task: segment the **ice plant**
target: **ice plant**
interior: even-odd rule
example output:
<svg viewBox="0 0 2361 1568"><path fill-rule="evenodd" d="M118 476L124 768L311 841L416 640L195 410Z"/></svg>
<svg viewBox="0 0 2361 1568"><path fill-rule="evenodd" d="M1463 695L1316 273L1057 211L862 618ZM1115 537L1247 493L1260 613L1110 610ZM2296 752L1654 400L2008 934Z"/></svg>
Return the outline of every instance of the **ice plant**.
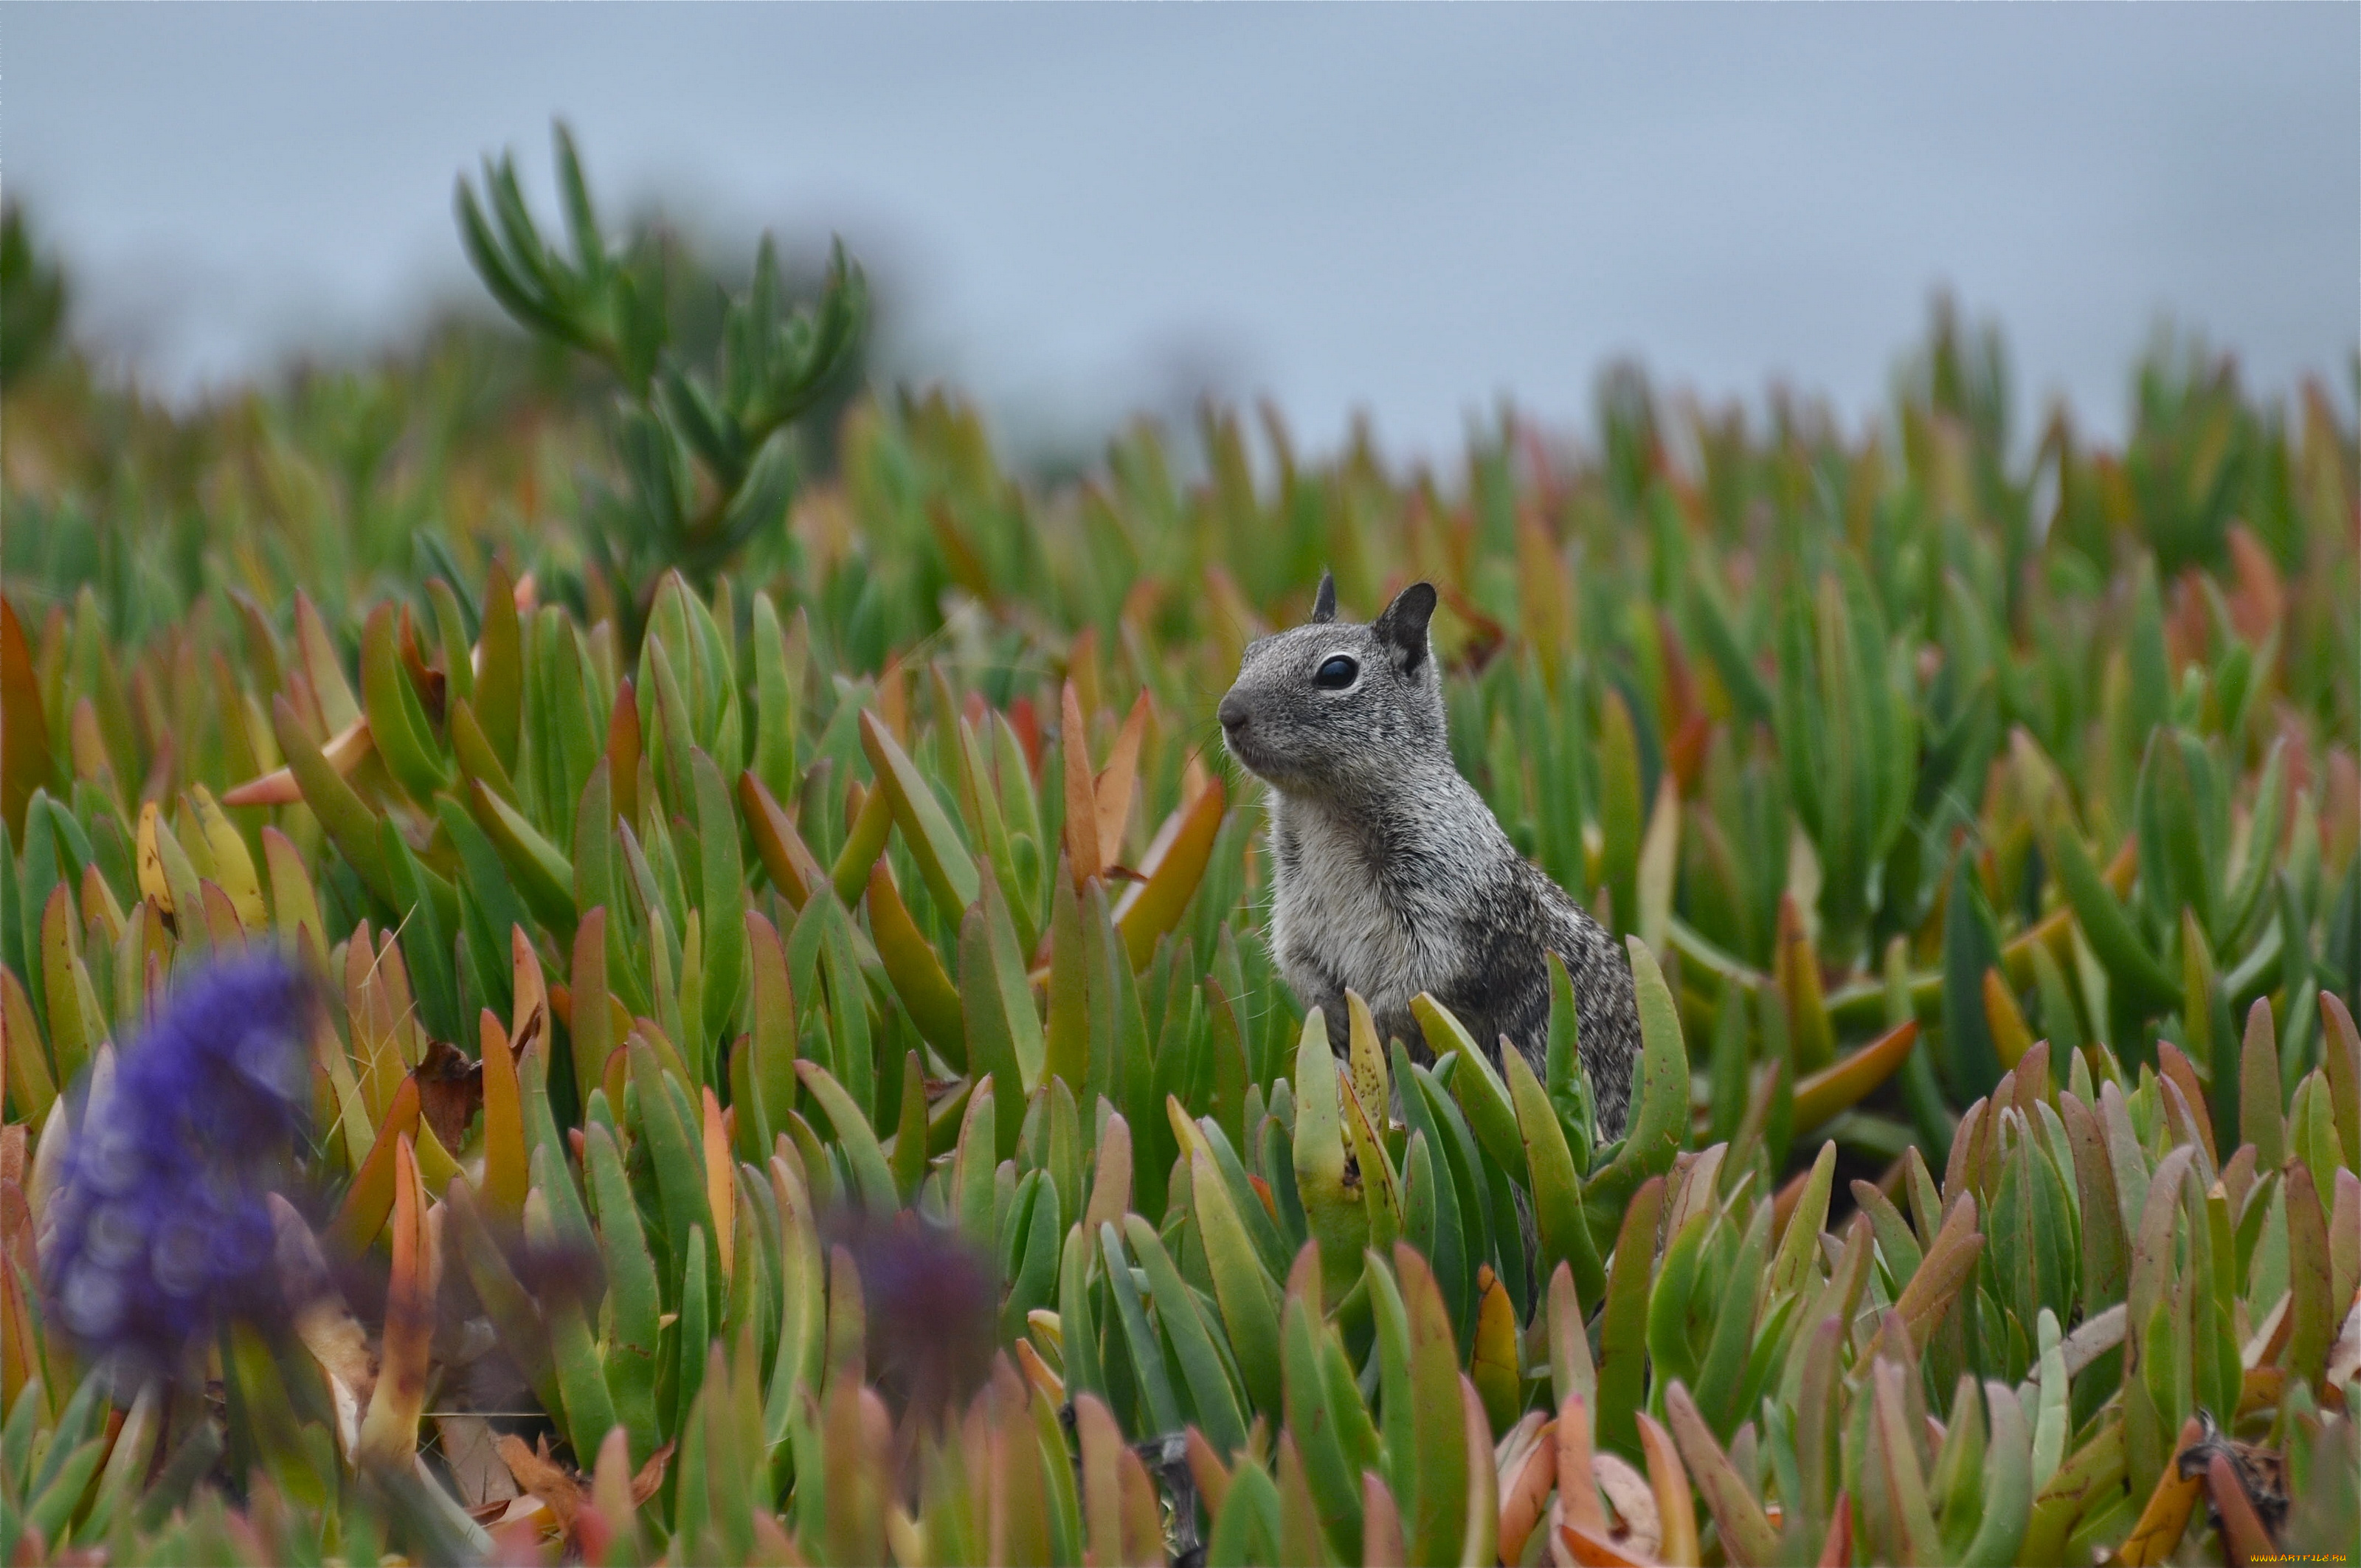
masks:
<svg viewBox="0 0 2361 1568"><path fill-rule="evenodd" d="M187 976L141 1037L126 1048L112 1080L91 1093L65 1159L43 1271L56 1318L88 1352L127 1381L175 1372L181 1349L225 1313L262 1314L273 1305L272 1225L266 1195L284 1179L287 1152L309 1087L301 1039L307 982L276 954L231 959Z"/></svg>
<svg viewBox="0 0 2361 1568"><path fill-rule="evenodd" d="M1201 463L1140 426L1088 481L1028 485L953 397L856 402L808 483L785 460L829 333L756 286L686 338L643 247L603 244L576 170L555 246L496 166L471 246L501 302L598 373L566 386L465 327L408 358L170 415L81 369L11 382L0 661L0 1562L1168 1563L1394 1563L2198 1562L2348 1550L2361 1520L2361 433L2322 389L2274 407L2207 364L2152 361L2124 444L2008 435L1998 365L1946 320L1896 393L1896 434L1851 440L1797 403L1761 424L1665 403L1615 377L1588 449L1510 421L1460 471L1393 479L1366 444L1322 460L1209 410ZM1268 949L1261 815L1205 755L1210 704L1261 624L1298 618L1323 563L1351 597L1436 577L1454 759L1521 846L1631 938L1645 1049L1628 1135L1600 1142L1565 981L1544 1061L1496 1056L1443 997L1415 1002L1431 1058L1395 1047L1358 999L1305 1016ZM291 1166L335 1218L319 1238L268 1195L300 1105L322 1121ZM314 1019L284 969L204 964L277 935L326 991ZM219 1395L110 1381L141 1366L190 1374L218 1347Z"/></svg>

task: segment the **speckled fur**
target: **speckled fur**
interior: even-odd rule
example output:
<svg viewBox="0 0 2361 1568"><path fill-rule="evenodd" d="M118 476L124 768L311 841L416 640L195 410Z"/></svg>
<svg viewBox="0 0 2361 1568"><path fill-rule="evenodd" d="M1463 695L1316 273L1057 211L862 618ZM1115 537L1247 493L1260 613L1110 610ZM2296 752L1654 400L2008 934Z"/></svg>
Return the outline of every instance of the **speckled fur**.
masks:
<svg viewBox="0 0 2361 1568"><path fill-rule="evenodd" d="M1442 690L1426 634L1436 596L1429 584L1413 585L1368 626L1335 621L1333 584L1323 580L1313 622L1255 641L1219 712L1231 754L1268 784L1274 872L1270 947L1298 999L1340 1018L1346 988L1367 1001L1381 1037L1400 1036L1421 1060L1428 1055L1408 1002L1422 990L1437 995L1496 1058L1503 1036L1540 1071L1546 1053L1550 951L1565 959L1577 998L1580 1053L1593 1090L1599 1134L1612 1139L1623 1131L1640 1038L1631 971L1614 939L1515 847L1449 756ZM1356 661L1358 676L1344 690L1315 686L1314 673L1338 653Z"/></svg>

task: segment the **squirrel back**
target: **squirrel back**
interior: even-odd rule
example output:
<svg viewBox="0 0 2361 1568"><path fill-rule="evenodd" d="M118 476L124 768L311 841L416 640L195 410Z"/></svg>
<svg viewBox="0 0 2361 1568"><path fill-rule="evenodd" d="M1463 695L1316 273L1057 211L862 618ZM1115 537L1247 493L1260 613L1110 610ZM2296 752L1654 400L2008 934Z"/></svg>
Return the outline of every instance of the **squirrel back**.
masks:
<svg viewBox="0 0 2361 1568"><path fill-rule="evenodd" d="M1437 595L1429 583L1413 584L1367 626L1336 620L1333 579L1323 577L1311 623L1255 641L1218 712L1228 749L1240 763L1271 786L1272 951L1299 1001L1339 1017L1347 988L1369 1003L1380 1037L1400 1036L1423 1058L1424 1041L1408 1003L1421 991L1433 992L1495 1057L1503 1036L1540 1071L1546 1053L1550 952L1565 959L1577 1002L1578 1040L1602 1137L1621 1134L1640 1040L1631 971L1614 939L1516 848L1450 758L1441 684L1427 634Z"/></svg>

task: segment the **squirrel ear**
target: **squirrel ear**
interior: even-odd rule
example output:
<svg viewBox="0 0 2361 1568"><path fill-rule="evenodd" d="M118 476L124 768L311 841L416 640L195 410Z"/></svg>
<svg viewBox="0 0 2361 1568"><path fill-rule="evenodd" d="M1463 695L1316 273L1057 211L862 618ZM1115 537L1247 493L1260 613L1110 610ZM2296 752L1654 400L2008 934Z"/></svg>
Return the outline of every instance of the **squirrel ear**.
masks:
<svg viewBox="0 0 2361 1568"><path fill-rule="evenodd" d="M1378 619L1371 628L1381 641L1396 651L1400 667L1405 674L1416 672L1429 652L1428 626L1437 603L1437 592L1430 583L1419 582L1404 589Z"/></svg>
<svg viewBox="0 0 2361 1568"><path fill-rule="evenodd" d="M1312 623L1320 624L1333 622L1336 615L1336 598L1333 574L1324 571L1316 593L1311 618Z"/></svg>

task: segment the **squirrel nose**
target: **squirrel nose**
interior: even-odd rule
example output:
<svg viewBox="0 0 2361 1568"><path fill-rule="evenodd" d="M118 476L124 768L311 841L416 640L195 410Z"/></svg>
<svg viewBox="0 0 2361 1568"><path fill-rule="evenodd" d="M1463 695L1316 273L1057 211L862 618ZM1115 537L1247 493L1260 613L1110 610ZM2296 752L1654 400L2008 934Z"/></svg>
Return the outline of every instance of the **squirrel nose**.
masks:
<svg viewBox="0 0 2361 1568"><path fill-rule="evenodd" d="M1242 728L1247 723L1249 716L1247 706L1235 691L1224 696L1218 707L1217 713L1219 720L1225 729L1234 731Z"/></svg>

